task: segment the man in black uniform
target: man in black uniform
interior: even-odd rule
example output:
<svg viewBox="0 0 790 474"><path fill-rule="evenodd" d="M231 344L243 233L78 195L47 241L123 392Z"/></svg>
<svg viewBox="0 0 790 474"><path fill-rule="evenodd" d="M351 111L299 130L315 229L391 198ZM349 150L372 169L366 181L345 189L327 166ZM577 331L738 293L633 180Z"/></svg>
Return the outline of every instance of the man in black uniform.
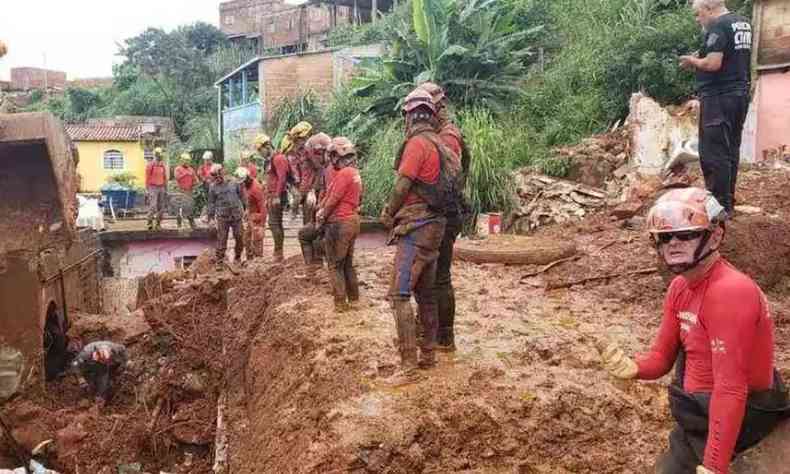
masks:
<svg viewBox="0 0 790 474"><path fill-rule="evenodd" d="M701 166L707 187L724 207L730 217L733 213L735 188L737 176L742 132L750 100L750 71L752 40L751 25L747 19L728 11L724 0L694 0L693 7L696 18L705 33L703 46L698 55L680 56L680 67L696 71L697 91L700 101L699 135Z"/></svg>

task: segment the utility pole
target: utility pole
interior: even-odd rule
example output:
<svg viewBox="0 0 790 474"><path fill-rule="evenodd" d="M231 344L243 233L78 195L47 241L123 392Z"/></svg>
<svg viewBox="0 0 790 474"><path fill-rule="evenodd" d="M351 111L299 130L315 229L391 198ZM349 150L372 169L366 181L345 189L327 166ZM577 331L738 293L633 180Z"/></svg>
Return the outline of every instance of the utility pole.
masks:
<svg viewBox="0 0 790 474"><path fill-rule="evenodd" d="M46 52L43 52L44 76L44 87L45 101L48 101L49 96L48 91L48 78L47 67Z"/></svg>

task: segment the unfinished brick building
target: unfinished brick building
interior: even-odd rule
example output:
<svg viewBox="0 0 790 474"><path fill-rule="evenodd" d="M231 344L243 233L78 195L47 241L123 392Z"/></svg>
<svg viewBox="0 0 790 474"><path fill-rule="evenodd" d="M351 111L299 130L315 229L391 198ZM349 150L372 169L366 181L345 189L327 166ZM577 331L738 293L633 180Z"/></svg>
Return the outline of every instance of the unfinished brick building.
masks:
<svg viewBox="0 0 790 474"><path fill-rule="evenodd" d="M328 46L328 33L339 25L375 21L378 12L389 10L392 6L392 0L310 0L299 5L288 4L281 0L231 0L220 3L220 28L234 42L252 44L261 55L290 53L317 50Z"/></svg>
<svg viewBox="0 0 790 474"><path fill-rule="evenodd" d="M11 68L11 88L15 90L26 90L52 88L64 89L67 81L66 72L30 67Z"/></svg>

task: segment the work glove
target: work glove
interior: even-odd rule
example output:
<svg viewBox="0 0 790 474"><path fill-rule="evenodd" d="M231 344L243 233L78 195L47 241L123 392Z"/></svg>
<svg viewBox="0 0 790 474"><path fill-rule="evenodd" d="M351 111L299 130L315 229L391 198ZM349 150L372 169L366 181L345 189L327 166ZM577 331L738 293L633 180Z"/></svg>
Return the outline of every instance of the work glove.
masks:
<svg viewBox="0 0 790 474"><path fill-rule="evenodd" d="M631 358L627 357L621 348L616 343L602 340L596 344L597 348L601 355L604 368L612 375L617 378L626 380L636 378L638 371L638 366Z"/></svg>
<svg viewBox="0 0 790 474"><path fill-rule="evenodd" d="M393 228L394 224L394 219L390 214L388 208L385 207L382 211L382 212L379 219L382 224L389 229Z"/></svg>
<svg viewBox="0 0 790 474"><path fill-rule="evenodd" d="M315 192L311 191L307 193L307 196L305 202L305 206L307 207L314 208L316 204L317 198L316 200Z"/></svg>
<svg viewBox="0 0 790 474"><path fill-rule="evenodd" d="M318 226L322 225L323 224L326 217L324 208L322 208L317 211L316 216L316 222Z"/></svg>
<svg viewBox="0 0 790 474"><path fill-rule="evenodd" d="M696 470L696 474L715 474L715 472L711 470L708 469L702 465L699 465Z"/></svg>

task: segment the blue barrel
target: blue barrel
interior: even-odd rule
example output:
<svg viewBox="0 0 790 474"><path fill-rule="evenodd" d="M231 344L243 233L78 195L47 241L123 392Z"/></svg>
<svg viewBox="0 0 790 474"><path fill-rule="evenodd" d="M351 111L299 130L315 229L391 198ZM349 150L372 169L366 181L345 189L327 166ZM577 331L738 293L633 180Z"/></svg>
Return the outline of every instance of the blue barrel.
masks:
<svg viewBox="0 0 790 474"><path fill-rule="evenodd" d="M102 190L101 192L103 199L108 205L111 203L114 210L130 210L134 208L136 199L137 192L134 190L127 190L119 189L117 190Z"/></svg>

